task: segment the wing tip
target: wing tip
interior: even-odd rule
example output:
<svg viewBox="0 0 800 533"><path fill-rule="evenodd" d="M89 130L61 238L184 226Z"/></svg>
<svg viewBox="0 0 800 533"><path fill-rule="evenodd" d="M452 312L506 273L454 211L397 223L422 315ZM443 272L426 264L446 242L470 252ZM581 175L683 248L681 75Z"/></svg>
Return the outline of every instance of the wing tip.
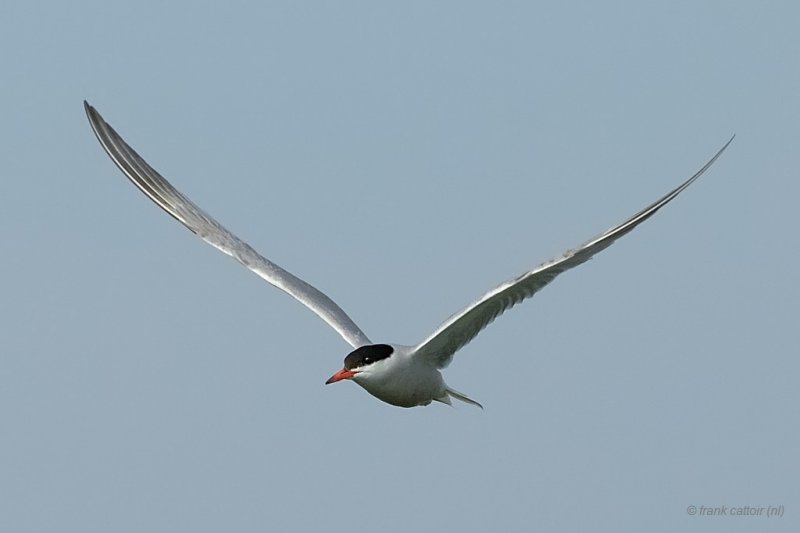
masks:
<svg viewBox="0 0 800 533"><path fill-rule="evenodd" d="M97 113L96 109L85 99L83 101L84 110L90 120L92 119L93 115L96 115Z"/></svg>

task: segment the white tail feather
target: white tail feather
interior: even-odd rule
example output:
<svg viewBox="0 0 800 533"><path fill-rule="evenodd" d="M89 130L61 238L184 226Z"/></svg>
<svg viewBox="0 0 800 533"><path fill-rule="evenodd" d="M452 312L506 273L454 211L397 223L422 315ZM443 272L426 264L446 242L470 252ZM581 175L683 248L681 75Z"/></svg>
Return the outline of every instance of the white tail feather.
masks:
<svg viewBox="0 0 800 533"><path fill-rule="evenodd" d="M453 389L448 387L446 391L449 396L458 400L478 407L482 409L484 408L481 404L465 395ZM449 401L444 403L450 403Z"/></svg>

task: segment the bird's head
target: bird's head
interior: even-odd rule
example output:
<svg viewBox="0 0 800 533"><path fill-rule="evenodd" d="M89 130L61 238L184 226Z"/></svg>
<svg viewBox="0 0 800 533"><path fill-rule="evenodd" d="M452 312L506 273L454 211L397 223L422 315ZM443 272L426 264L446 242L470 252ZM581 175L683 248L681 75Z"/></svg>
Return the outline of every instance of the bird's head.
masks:
<svg viewBox="0 0 800 533"><path fill-rule="evenodd" d="M389 358L394 351L392 346L385 344L375 344L362 346L353 351L345 357L343 369L339 371L326 381L326 385L347 379L354 379L360 374L367 374L382 362Z"/></svg>

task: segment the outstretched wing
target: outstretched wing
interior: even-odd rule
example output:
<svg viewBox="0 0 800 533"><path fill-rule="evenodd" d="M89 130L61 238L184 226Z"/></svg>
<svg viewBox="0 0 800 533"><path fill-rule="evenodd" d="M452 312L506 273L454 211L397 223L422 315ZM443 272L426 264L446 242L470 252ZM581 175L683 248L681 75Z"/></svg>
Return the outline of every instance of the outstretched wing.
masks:
<svg viewBox="0 0 800 533"><path fill-rule="evenodd" d="M585 262L648 219L701 176L717 159L733 140L734 136L695 174L679 186L652 204L623 222L576 248L569 250L559 257L549 260L536 268L498 286L445 321L437 330L415 347L415 351L418 356L432 358L440 368L448 365L451 361L454 353L468 343L484 328L504 312L524 300L531 297L560 274Z"/></svg>
<svg viewBox="0 0 800 533"><path fill-rule="evenodd" d="M315 313L333 328L350 344L355 347L371 343L367 337L339 306L319 290L260 255L249 245L224 227L175 188L128 145L91 105L84 101L85 110L90 123L100 143L114 162L131 181L135 185L162 209L206 242L235 259L266 281L291 295Z"/></svg>

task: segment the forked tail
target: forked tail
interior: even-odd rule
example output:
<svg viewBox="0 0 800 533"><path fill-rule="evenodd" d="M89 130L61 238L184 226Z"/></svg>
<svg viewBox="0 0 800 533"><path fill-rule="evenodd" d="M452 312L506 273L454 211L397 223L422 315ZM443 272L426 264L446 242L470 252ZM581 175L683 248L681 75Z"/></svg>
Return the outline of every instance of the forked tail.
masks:
<svg viewBox="0 0 800 533"><path fill-rule="evenodd" d="M478 407L482 409L484 408L481 404L465 395L449 387L447 387L446 391L449 396L456 399L461 401Z"/></svg>

